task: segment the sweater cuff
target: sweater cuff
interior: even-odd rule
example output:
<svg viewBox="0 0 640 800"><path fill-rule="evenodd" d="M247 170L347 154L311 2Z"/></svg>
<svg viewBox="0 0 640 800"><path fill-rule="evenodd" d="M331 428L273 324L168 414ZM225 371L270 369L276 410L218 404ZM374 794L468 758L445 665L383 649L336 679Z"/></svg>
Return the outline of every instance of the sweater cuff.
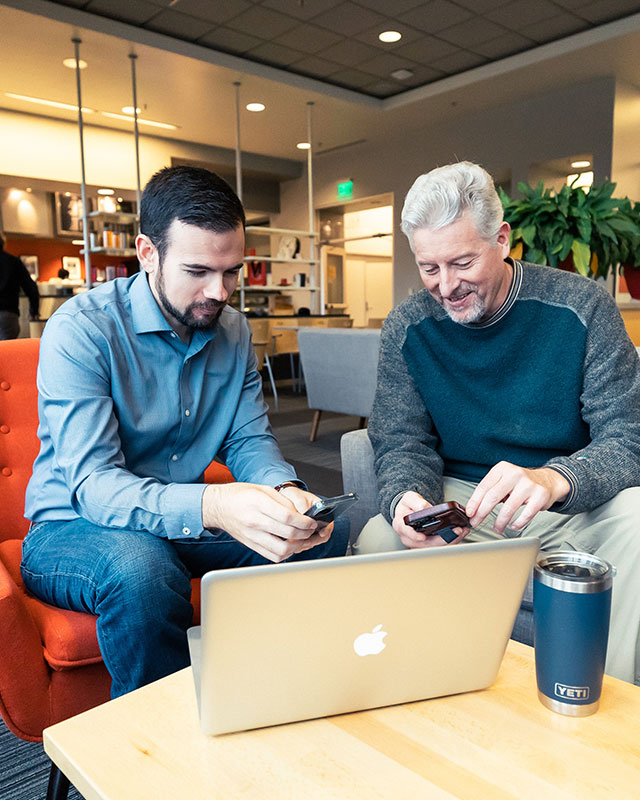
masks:
<svg viewBox="0 0 640 800"><path fill-rule="evenodd" d="M578 489L578 483L577 478L571 470L563 464L553 463L544 466L557 472L567 480L570 486L569 492L567 496L564 500L553 504L548 510L556 512L563 512L573 503Z"/></svg>

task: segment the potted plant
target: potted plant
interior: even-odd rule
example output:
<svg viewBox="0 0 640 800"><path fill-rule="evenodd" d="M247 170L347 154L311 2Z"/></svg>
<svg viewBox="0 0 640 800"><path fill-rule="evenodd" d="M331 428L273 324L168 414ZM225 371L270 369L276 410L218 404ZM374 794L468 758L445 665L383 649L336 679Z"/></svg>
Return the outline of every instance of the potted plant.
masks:
<svg viewBox="0 0 640 800"><path fill-rule="evenodd" d="M628 221L634 230L622 240L619 256L619 262L622 269L629 293L634 299L640 299L640 202L633 203L628 198L624 198L619 205L620 214Z"/></svg>
<svg viewBox="0 0 640 800"><path fill-rule="evenodd" d="M556 192L544 187L541 181L535 189L522 182L517 185L523 199L511 199L500 189L505 218L512 228L512 247L522 243L522 256L526 260L555 267L573 268L582 275L595 278L607 276L612 268L621 261L621 254L628 251L634 236L640 237L640 217L636 220L619 209L623 201L612 197L616 184L607 181L593 186L587 191L575 185L575 181Z"/></svg>

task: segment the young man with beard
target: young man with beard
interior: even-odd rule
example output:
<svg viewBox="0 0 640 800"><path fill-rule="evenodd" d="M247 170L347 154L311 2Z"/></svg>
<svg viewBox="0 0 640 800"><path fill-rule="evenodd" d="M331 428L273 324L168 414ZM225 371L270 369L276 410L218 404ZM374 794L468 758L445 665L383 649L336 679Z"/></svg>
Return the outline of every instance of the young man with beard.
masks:
<svg viewBox="0 0 640 800"><path fill-rule="evenodd" d="M38 378L41 447L27 491L25 516L33 522L23 545L22 573L27 588L49 604L97 614L97 636L115 697L189 665L186 629L191 625L190 580L207 570L345 554L348 532L343 526L321 528L304 513L316 499L282 457L270 428L248 324L244 316L227 305L244 258L244 209L230 187L213 173L188 166L162 169L148 183L142 196L137 251L142 271L130 279L118 279L67 301L48 322L41 344ZM216 455L229 466L237 483L205 486L202 473Z"/></svg>
<svg viewBox="0 0 640 800"><path fill-rule="evenodd" d="M444 546L442 537L417 532L402 521L405 515L451 499L465 505L471 528L458 528L455 543L518 536L539 536L543 550L583 550L608 560L616 569L607 672L628 681L640 684L640 362L612 298L603 287L578 275L510 259L510 230L490 176L480 166L464 162L439 168L417 179L407 196L401 218L425 288L392 310L382 331L377 393L368 430L374 450L381 514L366 525L357 544L359 552Z"/></svg>

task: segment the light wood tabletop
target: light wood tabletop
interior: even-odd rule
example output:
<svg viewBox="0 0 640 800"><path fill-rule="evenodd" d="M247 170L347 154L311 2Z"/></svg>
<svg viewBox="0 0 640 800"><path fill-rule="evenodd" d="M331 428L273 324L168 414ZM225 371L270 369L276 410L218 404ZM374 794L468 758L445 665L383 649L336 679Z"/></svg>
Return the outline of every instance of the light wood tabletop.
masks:
<svg viewBox="0 0 640 800"><path fill-rule="evenodd" d="M266 800L353 800L445 798L517 800L615 798L622 800L640 797L640 688L606 676L599 712L586 718L564 717L544 708L537 699L532 648L510 641L497 681L487 690L375 710L215 737L200 733L190 668L44 730L44 749L87 800L156 800L171 799L207 800L244 798Z"/></svg>

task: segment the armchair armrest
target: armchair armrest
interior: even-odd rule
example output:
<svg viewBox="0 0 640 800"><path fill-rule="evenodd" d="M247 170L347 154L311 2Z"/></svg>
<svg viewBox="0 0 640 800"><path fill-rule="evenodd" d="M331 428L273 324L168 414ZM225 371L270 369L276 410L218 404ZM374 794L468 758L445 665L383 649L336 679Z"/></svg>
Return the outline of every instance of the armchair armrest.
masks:
<svg viewBox="0 0 640 800"><path fill-rule="evenodd" d="M355 540L368 520L378 513L378 494L377 483L374 468L374 453L366 429L347 432L341 438L341 456L344 493L355 492L359 495L359 502L354 504L347 513L350 521L350 544Z"/></svg>

